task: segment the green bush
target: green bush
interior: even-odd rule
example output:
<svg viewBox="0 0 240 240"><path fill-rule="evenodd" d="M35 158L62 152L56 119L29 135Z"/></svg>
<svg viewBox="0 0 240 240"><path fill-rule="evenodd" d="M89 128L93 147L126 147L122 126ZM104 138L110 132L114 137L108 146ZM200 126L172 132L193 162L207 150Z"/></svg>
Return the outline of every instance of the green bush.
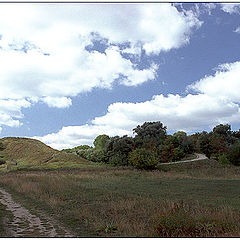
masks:
<svg viewBox="0 0 240 240"><path fill-rule="evenodd" d="M118 153L116 153L110 157L109 156L108 163L115 166L127 166L128 164L128 158L125 154L121 154L120 152Z"/></svg>
<svg viewBox="0 0 240 240"><path fill-rule="evenodd" d="M89 149L83 149L78 151L78 155L90 161L97 162L106 162L106 159L105 152L101 150L97 150L92 148L87 148Z"/></svg>
<svg viewBox="0 0 240 240"><path fill-rule="evenodd" d="M178 161L185 157L185 154L183 150L179 147L178 147L174 149L173 154L173 158L172 156L173 161Z"/></svg>
<svg viewBox="0 0 240 240"><path fill-rule="evenodd" d="M233 144L230 149L229 158L229 160L233 165L240 166L240 140L239 140Z"/></svg>
<svg viewBox="0 0 240 240"><path fill-rule="evenodd" d="M148 170L155 169L158 163L158 158L157 154L153 151L142 148L132 151L129 155L129 163L133 166L139 169L144 169Z"/></svg>
<svg viewBox="0 0 240 240"><path fill-rule="evenodd" d="M219 163L224 164L231 164L231 163L227 157L226 154L223 154L219 156L218 159Z"/></svg>

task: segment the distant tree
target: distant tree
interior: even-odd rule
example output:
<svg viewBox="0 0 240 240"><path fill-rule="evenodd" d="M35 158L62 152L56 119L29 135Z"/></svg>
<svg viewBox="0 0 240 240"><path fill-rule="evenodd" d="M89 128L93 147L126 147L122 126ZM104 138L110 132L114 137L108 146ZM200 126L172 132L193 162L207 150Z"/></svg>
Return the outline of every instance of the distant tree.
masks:
<svg viewBox="0 0 240 240"><path fill-rule="evenodd" d="M199 151L205 154L208 158L210 158L212 151L211 143L210 141L209 134L205 131L204 131L199 135L197 143Z"/></svg>
<svg viewBox="0 0 240 240"><path fill-rule="evenodd" d="M99 150L105 150L107 141L111 140L110 139L110 137L108 135L104 134L102 135L100 135L96 137L93 143L96 149Z"/></svg>
<svg viewBox="0 0 240 240"><path fill-rule="evenodd" d="M175 133L174 132L173 136L175 139L175 147L179 147L184 151L182 152L187 153L189 154L194 152L194 145L192 140L191 137L187 136L187 134L183 131L179 131Z"/></svg>
<svg viewBox="0 0 240 240"><path fill-rule="evenodd" d="M239 166L240 166L240 140L236 141L230 148L230 151L228 157L229 155L229 161L233 164Z"/></svg>
<svg viewBox="0 0 240 240"><path fill-rule="evenodd" d="M142 125L140 126L139 124L135 129L134 127L133 131L136 135L135 138L136 145L139 147L153 148L158 146L159 145L164 141L167 136L166 131L167 128L159 121L155 122L146 122Z"/></svg>
<svg viewBox="0 0 240 240"><path fill-rule="evenodd" d="M232 135L236 140L239 139L240 139L240 129L237 131L232 131Z"/></svg>
<svg viewBox="0 0 240 240"><path fill-rule="evenodd" d="M218 134L223 136L227 136L231 134L231 126L228 124L223 125L225 124L220 124L218 125L213 128L213 132L214 134Z"/></svg>
<svg viewBox="0 0 240 240"><path fill-rule="evenodd" d="M164 141L163 143L158 146L158 157L160 162L171 162L173 159L173 155L175 147L174 145L175 139L173 136L169 135L168 135Z"/></svg>

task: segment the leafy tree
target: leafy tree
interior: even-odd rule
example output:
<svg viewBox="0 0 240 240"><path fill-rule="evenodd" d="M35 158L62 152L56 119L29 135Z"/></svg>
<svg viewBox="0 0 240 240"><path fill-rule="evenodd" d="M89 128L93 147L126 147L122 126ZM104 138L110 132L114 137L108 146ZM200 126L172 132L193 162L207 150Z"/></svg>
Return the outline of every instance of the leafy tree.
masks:
<svg viewBox="0 0 240 240"><path fill-rule="evenodd" d="M240 166L240 140L236 141L230 148L229 157L229 161L233 164L239 166Z"/></svg>
<svg viewBox="0 0 240 240"><path fill-rule="evenodd" d="M107 140L106 147L106 153L108 160L108 162L110 162L115 165L128 165L128 155L135 147L133 138L126 135L122 137L117 136L113 137L112 136L108 142Z"/></svg>
<svg viewBox="0 0 240 240"><path fill-rule="evenodd" d="M156 147L162 143L167 136L166 131L166 126L164 126L162 125L164 124L159 121L155 122L146 122L142 125L140 126L139 124L135 129L134 127L133 132L136 134L135 139L136 145L141 147L151 148L149 149Z"/></svg>
<svg viewBox="0 0 240 240"><path fill-rule="evenodd" d="M185 153L189 153L189 154L194 152L194 146L192 141L190 137L188 137L186 133L182 131L179 131L175 133L174 132L173 136L175 139L175 147L180 147L183 151Z"/></svg>
<svg viewBox="0 0 240 240"><path fill-rule="evenodd" d="M220 124L218 125L213 128L213 132L214 134L218 134L223 136L227 136L231 134L231 126L228 124L222 125L224 124Z"/></svg>
<svg viewBox="0 0 240 240"><path fill-rule="evenodd" d="M158 149L157 153L158 152L159 161L162 162L167 162L172 161L174 149L175 149L174 142L174 137L170 135L167 136L167 137L161 145L159 145Z"/></svg>
<svg viewBox="0 0 240 240"><path fill-rule="evenodd" d="M111 140L110 139L110 137L108 135L104 134L102 135L100 135L96 137L93 143L96 149L101 150L105 150L107 141Z"/></svg>
<svg viewBox="0 0 240 240"><path fill-rule="evenodd" d="M212 151L211 143L210 141L209 134L205 131L203 131L198 138L197 144L198 146L198 150L199 148L200 152L204 153L208 158L210 158Z"/></svg>
<svg viewBox="0 0 240 240"><path fill-rule="evenodd" d="M185 154L183 150L179 147L178 147L174 149L173 154L172 160L174 161L178 161L182 159L184 156L185 158Z"/></svg>

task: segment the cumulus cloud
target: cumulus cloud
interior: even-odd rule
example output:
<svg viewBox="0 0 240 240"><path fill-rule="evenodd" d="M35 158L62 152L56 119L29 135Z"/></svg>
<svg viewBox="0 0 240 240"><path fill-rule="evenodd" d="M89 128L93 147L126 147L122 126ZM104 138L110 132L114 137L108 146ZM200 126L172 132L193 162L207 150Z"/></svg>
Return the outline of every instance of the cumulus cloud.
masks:
<svg viewBox="0 0 240 240"><path fill-rule="evenodd" d="M238 3L222 3L221 6L222 4L222 8L221 8L223 11L228 13L231 14L235 13L238 14L240 13L240 4Z"/></svg>
<svg viewBox="0 0 240 240"><path fill-rule="evenodd" d="M97 117L88 125L63 127L59 132L40 137L34 137L55 148L59 149L66 148L72 148L72 147L84 144L92 145L94 139L101 134L107 134L110 136L121 135L133 135L132 129L146 121L162 121L167 126L168 130L173 131L182 130L188 132L196 130L200 130L205 126L213 126L219 123L239 122L240 116L239 105L224 97L215 97L204 94L193 95L189 94L185 97L171 94L167 96L159 95L154 96L150 101L135 103L123 103L119 102L112 104L108 107L108 111L106 115L99 117Z"/></svg>
<svg viewBox="0 0 240 240"><path fill-rule="evenodd" d="M10 100L33 99L44 102L50 107L64 108L71 106L71 97L76 96L80 93L90 91L94 88L111 88L114 81L126 86L137 86L156 77L157 65L153 63L149 68L140 69L128 59L122 56L126 53L139 57L144 49L147 54L158 54L162 51L168 51L174 48L178 48L187 44L193 31L202 25L193 11L178 11L175 6L167 3L145 4L44 4L32 4L28 3L17 5L9 3L3 3L0 9L0 60L1 64L0 75L0 99ZM86 46L93 45L93 40L106 39L106 52L87 51ZM131 47L121 48L116 46L126 43ZM5 113L11 117L15 117Z"/></svg>
<svg viewBox="0 0 240 240"><path fill-rule="evenodd" d="M87 125L77 126L73 126L63 127L59 132L46 135L47 136L40 137L38 136L32 137L39 140L43 142L56 149L71 148L75 146L86 144L91 145L93 145L93 141L97 136L102 134L106 134L110 136L114 136L118 135L121 136L126 135L130 135L131 133L130 131L113 128L110 126L94 126L86 124Z"/></svg>
<svg viewBox="0 0 240 240"><path fill-rule="evenodd" d="M47 135L39 139L53 147L60 149L65 146L72 147L82 144L91 144L97 135L105 133L111 136L128 134L132 135L132 129L138 125L142 124L146 121L162 121L170 131L175 131L182 130L188 132L201 130L206 126L212 127L220 123L240 123L240 109L239 105L240 99L238 91L240 88L240 62L222 64L215 69L215 74L204 78L187 87L187 91L194 91L194 95L189 93L185 96L176 95L170 94L166 96L162 95L156 95L149 101L134 103L129 103L119 102L109 105L106 115L94 118L89 125L77 126L64 128L57 133Z"/></svg>
<svg viewBox="0 0 240 240"><path fill-rule="evenodd" d="M70 98L62 97L44 97L46 98L42 98L42 101L46 103L49 107L66 108L72 105L72 102Z"/></svg>
<svg viewBox="0 0 240 240"><path fill-rule="evenodd" d="M21 113L21 109L23 108L27 108L31 106L31 102L23 99L21 100L4 100L0 99L0 125L5 125L11 127L19 127L21 124L19 120L19 119L23 118L23 114ZM1 128L0 128L1 130L3 129Z"/></svg>
<svg viewBox="0 0 240 240"><path fill-rule="evenodd" d="M235 62L233 63L228 63L220 65L216 70L215 74L211 76L207 76L204 78L196 82L189 86L188 85L188 90L193 90L197 92L203 93L209 96L215 97L219 96L223 96L230 99L230 100L239 102L240 101L240 97L238 89L240 89L240 62Z"/></svg>

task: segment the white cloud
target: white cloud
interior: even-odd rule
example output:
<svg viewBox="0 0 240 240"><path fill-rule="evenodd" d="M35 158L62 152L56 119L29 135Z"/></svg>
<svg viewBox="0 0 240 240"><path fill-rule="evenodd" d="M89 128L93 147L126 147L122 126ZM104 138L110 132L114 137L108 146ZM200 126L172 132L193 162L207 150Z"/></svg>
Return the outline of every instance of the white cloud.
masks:
<svg viewBox="0 0 240 240"><path fill-rule="evenodd" d="M42 101L46 103L49 107L66 108L72 105L72 102L70 98L62 97L44 97L46 98L42 98Z"/></svg>
<svg viewBox="0 0 240 240"><path fill-rule="evenodd" d="M86 144L88 145L92 145L94 140L97 136L102 134L106 134L110 136L114 136L119 135L119 136L128 135L132 133L128 131L110 127L111 126L94 126L86 124L87 125L77 126L73 126L63 127L59 132L46 135L47 136L39 137L38 136L32 137L39 140L45 143L54 148L59 149L67 148L71 148L75 146Z"/></svg>
<svg viewBox="0 0 240 240"><path fill-rule="evenodd" d="M215 97L222 96L227 98L231 100L231 101L235 101L239 102L240 100L239 90L240 88L240 62L236 62L232 63L228 63L220 65L216 70L216 71L215 75L211 76L207 76L204 78L189 86L188 87L189 90L192 90L203 93L209 96Z"/></svg>
<svg viewBox="0 0 240 240"><path fill-rule="evenodd" d="M106 134L110 136L120 135L121 136L126 134L132 136L132 129L146 121L161 121L166 125L168 130L176 131L181 130L189 132L196 130L200 130L205 126L213 126L220 123L240 122L240 112L238 104L234 103L228 99L223 97L213 97L203 94L193 95L189 94L185 97L170 94L166 97L162 95L156 95L149 101L138 103L122 103L120 102L112 104L108 107L108 111L106 115L94 119L90 125L75 126L63 127L59 132L46 135L42 137L34 137L54 148L60 149L65 148L71 148L76 146L85 144L92 145L94 139L101 134Z"/></svg>
<svg viewBox="0 0 240 240"><path fill-rule="evenodd" d="M11 127L17 127L21 125L19 119L23 118L23 114L21 113L21 109L23 108L27 108L31 106L31 102L28 101L23 99L21 100L1 100L0 98L0 126L3 125L5 125Z"/></svg>
<svg viewBox="0 0 240 240"><path fill-rule="evenodd" d="M0 75L0 99L10 100L34 99L34 102L42 101L50 107L62 108L71 106L71 98L83 92L90 91L94 88L111 88L114 81L127 86L136 86L155 78L157 66L153 64L148 68L139 70L130 60L123 57L121 53L130 53L139 57L143 48L147 54L157 54L162 51L166 51L183 46L188 43L193 30L201 26L202 22L200 22L192 11L179 12L175 7L167 3L145 4L54 4L31 4L27 3L21 4L3 3L0 9L0 60L1 64ZM85 48L96 36L93 32L106 39L109 45L105 53L95 52L88 52ZM112 43L116 44L129 43L131 48L121 50L117 47L112 47ZM3 111L11 120L15 116ZM18 126L20 122L15 122L10 125ZM125 78L119 80L121 76Z"/></svg>
<svg viewBox="0 0 240 240"><path fill-rule="evenodd" d="M239 33L240 33L240 26L238 27L234 30L234 32Z"/></svg>
<svg viewBox="0 0 240 240"><path fill-rule="evenodd" d="M221 3L222 7L221 9L225 12L230 13L228 14L237 13L239 14L240 12L240 4L238 3L222 3L222 5Z"/></svg>
<svg viewBox="0 0 240 240"><path fill-rule="evenodd" d="M240 89L240 62L221 64L216 70L215 74L211 76L207 76L191 85L186 89L196 91L196 94L190 94L183 96L170 94L166 96L162 95L157 95L148 101L136 103L125 103L119 102L109 105L107 112L104 116L97 117L91 121L90 125L77 126L64 128L57 133L48 135L40 138L39 139L48 144L59 149L64 146L73 147L82 144L91 144L97 135L105 133L111 136L116 135L132 134L132 129L138 125L148 121L161 121L166 125L168 130L176 131L181 130L189 132L201 130L206 126L212 127L220 123L240 123L240 98L238 90Z"/></svg>

